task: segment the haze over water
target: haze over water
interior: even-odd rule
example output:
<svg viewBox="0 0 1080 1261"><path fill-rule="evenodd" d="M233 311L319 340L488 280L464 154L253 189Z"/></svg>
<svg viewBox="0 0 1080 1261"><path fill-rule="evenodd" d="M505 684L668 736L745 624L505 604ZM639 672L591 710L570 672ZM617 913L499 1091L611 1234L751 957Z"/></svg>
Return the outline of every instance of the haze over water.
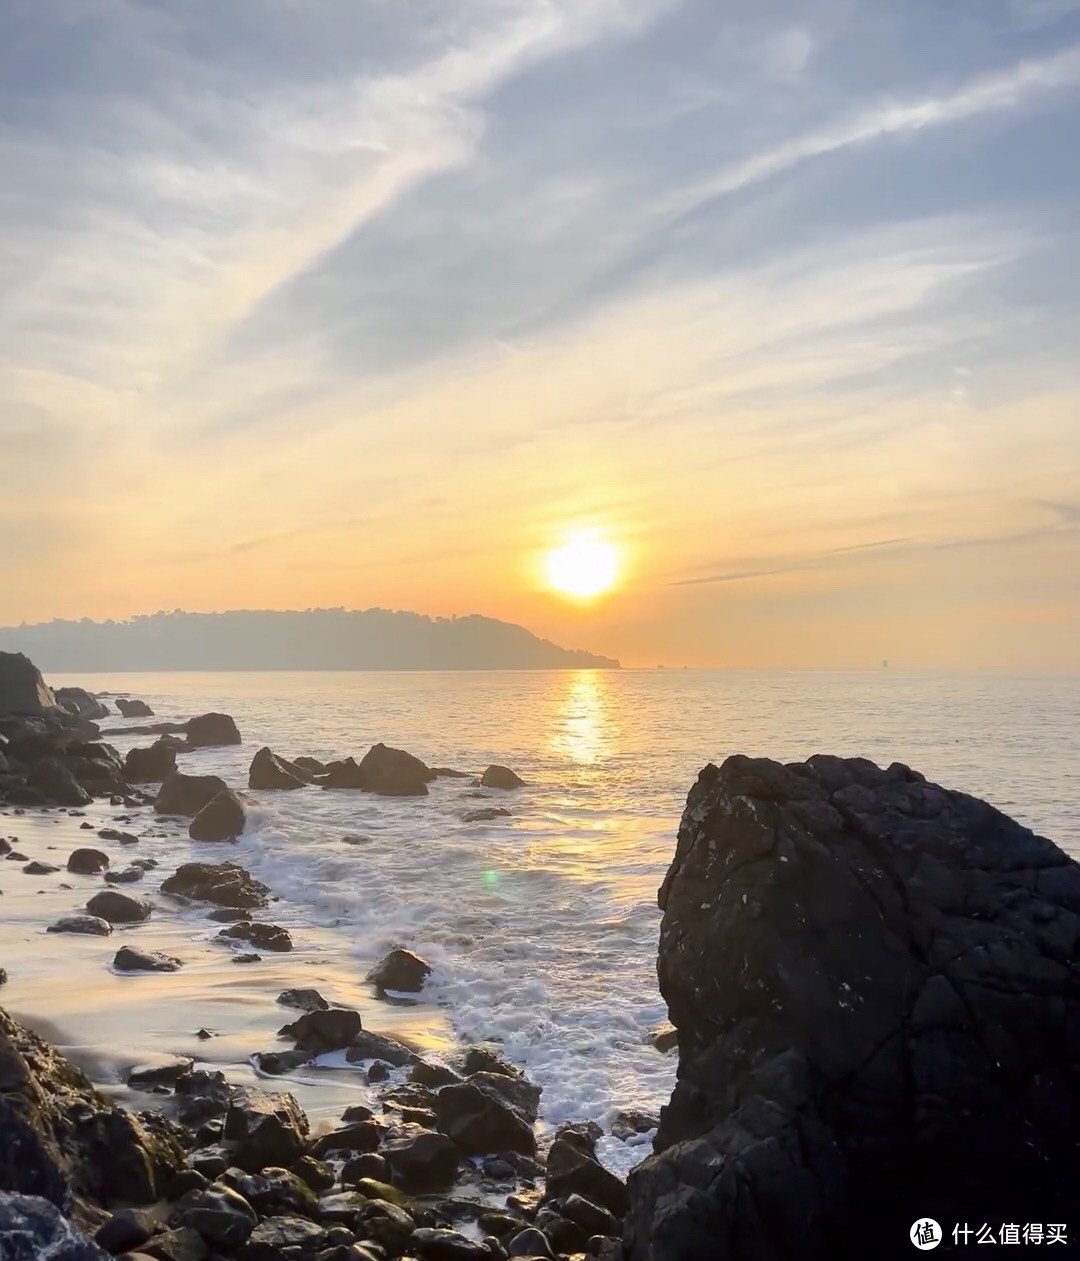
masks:
<svg viewBox="0 0 1080 1261"><path fill-rule="evenodd" d="M479 771L490 762L508 763L529 782L519 793L486 794L513 815L488 824L464 823L461 816L483 804L470 780L438 780L427 798L395 800L342 791L254 792L253 822L236 847L194 847L202 859L236 858L283 897L272 912L302 942L306 926L339 955L342 972L358 980L389 944L412 946L435 963L431 1025L447 1020L461 1039L498 1039L543 1087L542 1121L605 1117L621 1106L660 1106L669 1095L676 1065L642 1041L667 1014L656 985L657 888L669 862L685 794L703 763L739 752L796 760L820 751L906 762L937 781L982 797L1079 855L1080 825L1071 809L1080 776L1080 678L1061 676L954 675L883 670L843 673L664 671L155 674L82 675L49 680L143 696L164 720L215 709L235 715L245 744L185 754L184 771L218 773L242 789L254 750L264 743L287 757L360 755L376 740L407 749L431 764ZM154 845L164 867L192 856L186 837ZM121 749L146 737L119 737Z"/></svg>

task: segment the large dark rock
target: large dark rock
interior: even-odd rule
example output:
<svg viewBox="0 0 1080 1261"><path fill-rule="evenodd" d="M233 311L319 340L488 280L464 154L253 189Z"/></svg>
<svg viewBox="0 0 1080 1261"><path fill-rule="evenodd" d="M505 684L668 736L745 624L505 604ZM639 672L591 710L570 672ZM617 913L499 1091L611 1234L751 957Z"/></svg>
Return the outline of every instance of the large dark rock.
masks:
<svg viewBox="0 0 1080 1261"><path fill-rule="evenodd" d="M257 1173L267 1167L286 1167L302 1155L309 1122L291 1094L270 1093L242 1087L232 1089L224 1123L223 1138L229 1146L236 1164L247 1171Z"/></svg>
<svg viewBox="0 0 1080 1261"><path fill-rule="evenodd" d="M545 1194L549 1201L577 1195L621 1218L628 1205L627 1186L602 1165L596 1154L595 1145L602 1132L595 1123L565 1125L559 1129L547 1155Z"/></svg>
<svg viewBox="0 0 1080 1261"><path fill-rule="evenodd" d="M426 795L428 791L427 784L435 778L435 773L419 759L409 753L377 743L365 755L359 765L362 788L366 791L385 796L411 796Z"/></svg>
<svg viewBox="0 0 1080 1261"><path fill-rule="evenodd" d="M194 840L208 842L220 842L234 840L241 835L246 824L246 812L243 801L234 791L226 789L201 808L189 824L189 835Z"/></svg>
<svg viewBox="0 0 1080 1261"><path fill-rule="evenodd" d="M513 790L524 786L524 781L511 769L501 765L494 764L487 767L481 776L480 783L483 787L502 790Z"/></svg>
<svg viewBox="0 0 1080 1261"><path fill-rule="evenodd" d="M156 972L176 972L182 965L181 960L156 951L145 951L124 945L117 952L113 961L113 968L121 972L151 971Z"/></svg>
<svg viewBox="0 0 1080 1261"><path fill-rule="evenodd" d="M0 1009L0 1190L44 1197L64 1212L91 1218L90 1206L104 1207L124 1203L150 1203L180 1166L181 1150L156 1125L152 1131L133 1114L115 1108L94 1090L84 1075L44 1042Z"/></svg>
<svg viewBox="0 0 1080 1261"><path fill-rule="evenodd" d="M461 1156L456 1144L447 1136L414 1126L404 1126L383 1143L381 1153L392 1171L397 1182L408 1191L425 1192L448 1186L454 1181L461 1161Z"/></svg>
<svg viewBox="0 0 1080 1261"><path fill-rule="evenodd" d="M57 706L56 696L45 683L40 672L26 656L20 653L0 652L0 715L16 714L40 715L55 710Z"/></svg>
<svg viewBox="0 0 1080 1261"><path fill-rule="evenodd" d="M137 698L128 698L116 697L115 702L118 712L124 717L154 717L154 711L147 703Z"/></svg>
<svg viewBox="0 0 1080 1261"><path fill-rule="evenodd" d="M195 900L206 901L222 907L245 909L261 908L267 905L268 887L255 879L243 867L229 862L217 864L194 862L184 864L161 884L162 892Z"/></svg>
<svg viewBox="0 0 1080 1261"><path fill-rule="evenodd" d="M110 1256L65 1217L54 1204L40 1197L0 1191L0 1261L110 1261Z"/></svg>
<svg viewBox="0 0 1080 1261"><path fill-rule="evenodd" d="M329 763L320 777L320 781L324 790L339 789L363 789L365 780L359 764L351 757Z"/></svg>
<svg viewBox="0 0 1080 1261"><path fill-rule="evenodd" d="M194 1230L207 1242L224 1250L234 1250L246 1241L258 1223L257 1213L243 1196L226 1186L216 1183L210 1187L191 1191L181 1198L175 1206L170 1220L173 1226Z"/></svg>
<svg viewBox="0 0 1080 1261"><path fill-rule="evenodd" d="M1080 1112L1079 866L1057 848L979 800L929 784L904 766L822 757L794 766L736 756L704 770L689 795L674 861L661 889L660 983L679 1035L679 1083L661 1118L655 1154L634 1171L624 1238L628 1261L690 1261L700 1257L814 1259L826 1256L909 1257L911 1222L1066 1222L1080 1176L1076 1128Z"/></svg>
<svg viewBox="0 0 1080 1261"><path fill-rule="evenodd" d="M346 1060L351 1063L362 1062L366 1060L379 1060L394 1067L410 1067L421 1063L420 1057L408 1046L392 1037L368 1030L361 1030L353 1039L346 1053Z"/></svg>
<svg viewBox="0 0 1080 1261"><path fill-rule="evenodd" d="M424 959L412 952L404 949L393 949L368 974L366 979L381 992L388 990L409 993L421 991L431 971L431 967Z"/></svg>
<svg viewBox="0 0 1080 1261"><path fill-rule="evenodd" d="M142 922L151 917L153 905L148 901L131 897L113 890L103 890L92 897L85 907L90 915L102 918L112 924L126 924Z"/></svg>
<svg viewBox="0 0 1080 1261"><path fill-rule="evenodd" d="M178 772L170 773L162 784L154 804L157 813L173 815L194 816L219 794L229 790L226 784L219 776L193 776Z"/></svg>
<svg viewBox="0 0 1080 1261"><path fill-rule="evenodd" d="M267 747L263 747L254 755L249 771L249 787L255 790L296 789L304 787L310 780L311 774L295 763L276 755Z"/></svg>
<svg viewBox="0 0 1080 1261"><path fill-rule="evenodd" d="M70 769L60 759L45 759L35 764L25 780L28 786L40 790L49 804L74 807L84 806L91 802L92 797L79 783Z"/></svg>
<svg viewBox="0 0 1080 1261"><path fill-rule="evenodd" d="M362 1021L359 1012L345 1008L330 1007L326 1009L315 1009L308 1011L293 1022L282 1027L279 1031L279 1036L293 1038L299 1049L313 1055L347 1048L362 1029Z"/></svg>
<svg viewBox="0 0 1080 1261"><path fill-rule="evenodd" d="M69 872L81 874L97 874L109 868L109 857L103 852L93 848L78 848L69 855L66 866Z"/></svg>
<svg viewBox="0 0 1080 1261"><path fill-rule="evenodd" d="M507 1152L517 1152L532 1156L536 1151L536 1140L532 1122L509 1099L499 1083L512 1081L493 1074L479 1074L457 1085L450 1085L439 1091L436 1102L437 1128L450 1137L466 1155L476 1155Z"/></svg>
<svg viewBox="0 0 1080 1261"><path fill-rule="evenodd" d="M241 744L241 736L236 724L230 715L212 712L191 718L186 725L187 740L190 747L204 747Z"/></svg>
<svg viewBox="0 0 1080 1261"><path fill-rule="evenodd" d="M125 757L124 771L128 780L134 783L151 782L162 783L176 770L176 749L162 737L147 747L135 747L129 750Z"/></svg>
<svg viewBox="0 0 1080 1261"><path fill-rule="evenodd" d="M111 934L112 926L110 922L99 916L87 915L64 916L45 930L50 933L64 933L105 936Z"/></svg>
<svg viewBox="0 0 1080 1261"><path fill-rule="evenodd" d="M80 687L70 686L54 689L54 696L57 704L76 716L93 721L97 719L108 717L110 712L106 704L92 693Z"/></svg>

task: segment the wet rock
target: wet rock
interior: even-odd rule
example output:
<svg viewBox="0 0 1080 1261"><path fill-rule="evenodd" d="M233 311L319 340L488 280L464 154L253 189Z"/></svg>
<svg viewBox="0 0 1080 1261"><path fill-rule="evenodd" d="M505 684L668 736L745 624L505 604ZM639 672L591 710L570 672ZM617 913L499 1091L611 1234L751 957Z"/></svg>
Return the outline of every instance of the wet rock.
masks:
<svg viewBox="0 0 1080 1261"><path fill-rule="evenodd" d="M373 1120L366 1120L342 1126L333 1131L321 1135L311 1143L310 1154L321 1160L333 1152L371 1152L377 1149L383 1134L383 1127Z"/></svg>
<svg viewBox="0 0 1080 1261"><path fill-rule="evenodd" d="M302 1181L316 1194L330 1189L335 1183L336 1179L333 1167L328 1164L313 1157L305 1155L301 1157L290 1167L290 1171Z"/></svg>
<svg viewBox="0 0 1080 1261"><path fill-rule="evenodd" d="M242 908L224 907L213 910L207 913L207 918L215 922L224 923L235 923L239 921L250 919L249 912Z"/></svg>
<svg viewBox="0 0 1080 1261"><path fill-rule="evenodd" d="M478 1155L515 1151L530 1155L536 1152L536 1141L532 1123L519 1112L493 1083L509 1080L482 1073L460 1084L443 1088L437 1097L436 1110L438 1129L452 1139L465 1154Z"/></svg>
<svg viewBox="0 0 1080 1261"><path fill-rule="evenodd" d="M590 1123L586 1125L567 1125L560 1128L547 1155L546 1199L562 1199L575 1193L607 1210L621 1220L629 1203L626 1185L602 1165L596 1154L595 1145L602 1132L597 1125Z"/></svg>
<svg viewBox="0 0 1080 1261"><path fill-rule="evenodd" d="M380 991L393 991L409 993L420 992L432 969L424 959L412 952L404 949L395 949L388 953L365 978Z"/></svg>
<svg viewBox="0 0 1080 1261"><path fill-rule="evenodd" d="M265 1092L239 1087L232 1091L225 1119L223 1138L230 1146L236 1163L248 1172L258 1172L268 1166L286 1167L303 1154L308 1125L306 1117L290 1094Z"/></svg>
<svg viewBox="0 0 1080 1261"><path fill-rule="evenodd" d="M21 653L0 652L0 715L18 714L31 715L43 715L55 710L57 705L56 697L30 659Z"/></svg>
<svg viewBox="0 0 1080 1261"><path fill-rule="evenodd" d="M317 759L307 756L302 756L293 760L292 765L296 766L307 775L309 779L317 775L325 774L328 767Z"/></svg>
<svg viewBox="0 0 1080 1261"><path fill-rule="evenodd" d="M259 948L274 952L289 952L293 949L291 937L287 930L281 926L244 920L220 931L219 938L245 941Z"/></svg>
<svg viewBox="0 0 1080 1261"><path fill-rule="evenodd" d="M254 952L244 952L233 955L232 962L235 964L247 964L261 961L261 956Z"/></svg>
<svg viewBox="0 0 1080 1261"><path fill-rule="evenodd" d="M383 1156L375 1152L364 1152L351 1157L344 1164L341 1171L341 1181L343 1186L351 1186L363 1179L371 1179L379 1181L386 1181L392 1176L389 1164Z"/></svg>
<svg viewBox="0 0 1080 1261"><path fill-rule="evenodd" d="M255 879L243 868L234 863L213 864L201 862L184 864L162 883L161 891L198 901L206 901L222 907L241 909L255 909L265 907L268 902L268 887Z"/></svg>
<svg viewBox="0 0 1080 1261"><path fill-rule="evenodd" d="M312 1057L307 1052L293 1050L256 1053L252 1058L254 1066L261 1072L271 1076L278 1076L288 1074L304 1064L308 1063Z"/></svg>
<svg viewBox="0 0 1080 1261"><path fill-rule="evenodd" d="M361 787L366 791L385 796L412 796L427 795L429 781L435 778L434 774L421 760L406 752L378 743L371 748L359 764Z"/></svg>
<svg viewBox="0 0 1080 1261"><path fill-rule="evenodd" d="M110 922L99 916L88 915L63 917L48 927L46 931L50 933L66 933L87 935L108 936L112 931L112 926Z"/></svg>
<svg viewBox="0 0 1080 1261"><path fill-rule="evenodd" d="M364 785L364 776L354 758L350 757L327 764L320 781L324 789L362 789Z"/></svg>
<svg viewBox="0 0 1080 1261"><path fill-rule="evenodd" d="M441 1228L421 1227L414 1231L409 1241L410 1247L421 1261L492 1261L492 1254L484 1243L470 1239L455 1231Z"/></svg>
<svg viewBox="0 0 1080 1261"><path fill-rule="evenodd" d="M146 869L141 865L133 864L129 867L116 871L107 871L104 876L105 882L111 885L137 883L144 878Z"/></svg>
<svg viewBox="0 0 1080 1261"><path fill-rule="evenodd" d="M102 839L115 841L123 845L137 844L139 838L134 834L111 828L105 828L98 831L97 835Z"/></svg>
<svg viewBox="0 0 1080 1261"><path fill-rule="evenodd" d="M92 801L92 797L78 782L68 767L58 759L48 759L37 763L26 777L26 783L29 787L40 791L48 803L55 805L78 807L86 805Z"/></svg>
<svg viewBox="0 0 1080 1261"><path fill-rule="evenodd" d="M618 1113L612 1121L611 1130L613 1137L625 1141L648 1133L657 1129L659 1125L659 1117L655 1114L635 1109L629 1109Z"/></svg>
<svg viewBox="0 0 1080 1261"><path fill-rule="evenodd" d="M124 1209L115 1214L99 1227L94 1237L96 1243L108 1252L114 1254L136 1250L162 1229L154 1217L144 1210L136 1209Z"/></svg>
<svg viewBox="0 0 1080 1261"><path fill-rule="evenodd" d="M189 1077L194 1067L194 1061L186 1057L178 1057L172 1060L157 1064L135 1066L130 1070L127 1081L129 1086L136 1089L147 1089L159 1086L174 1088L183 1080Z"/></svg>
<svg viewBox="0 0 1080 1261"><path fill-rule="evenodd" d="M155 811L160 814L187 816L195 816L220 793L228 791L228 787L220 777L211 775L197 776L175 771L168 775L162 784L154 803Z"/></svg>
<svg viewBox="0 0 1080 1261"><path fill-rule="evenodd" d="M493 764L486 769L481 776L480 783L483 787L492 789L509 790L516 789L524 786L524 781L512 770L504 766Z"/></svg>
<svg viewBox="0 0 1080 1261"><path fill-rule="evenodd" d="M233 745L242 743L240 733L232 716L220 713L212 712L191 718L186 725L187 742L192 748Z"/></svg>
<svg viewBox="0 0 1080 1261"><path fill-rule="evenodd" d="M535 1227L527 1227L514 1234L507 1244L507 1256L512 1257L520 1257L554 1259L555 1255L552 1250L547 1236L540 1230Z"/></svg>
<svg viewBox="0 0 1080 1261"><path fill-rule="evenodd" d="M436 1088L459 1083L464 1079L461 1075L444 1065L428 1061L420 1060L412 1069L410 1073L410 1080L425 1087Z"/></svg>
<svg viewBox="0 0 1080 1261"><path fill-rule="evenodd" d="M380 1060L394 1067L403 1067L413 1065L419 1062L419 1057L407 1046L394 1038L367 1030L361 1030L352 1040L346 1053L347 1062L354 1063L370 1059Z"/></svg>
<svg viewBox="0 0 1080 1261"><path fill-rule="evenodd" d="M110 713L108 706L92 693L80 687L69 686L53 689L56 703L78 717L93 721L97 719L108 717Z"/></svg>
<svg viewBox="0 0 1080 1261"><path fill-rule="evenodd" d="M305 787L310 781L311 775L298 764L277 756L267 747L263 747L255 754L249 769L249 787L254 790L290 790Z"/></svg>
<svg viewBox="0 0 1080 1261"><path fill-rule="evenodd" d="M203 1069L193 1071L177 1083L177 1115L180 1122L190 1128L195 1127L211 1119L224 1117L228 1109L230 1098L230 1089L222 1072Z"/></svg>
<svg viewBox="0 0 1080 1261"><path fill-rule="evenodd" d="M296 1217L279 1216L267 1218L256 1227L240 1254L240 1261L279 1261L286 1256L313 1256L322 1245L326 1232L324 1228L310 1221ZM291 1254L283 1249L292 1249Z"/></svg>
<svg viewBox="0 0 1080 1261"><path fill-rule="evenodd" d="M135 783L152 782L162 783L176 771L176 751L172 745L163 738L146 747L134 747L127 752L124 763L124 773L129 782Z"/></svg>
<svg viewBox="0 0 1080 1261"><path fill-rule="evenodd" d="M190 1228L181 1228L157 1235L141 1246L140 1253L151 1258L155 1261L205 1261L209 1250L201 1235Z"/></svg>
<svg viewBox="0 0 1080 1261"><path fill-rule="evenodd" d="M522 1077L522 1072L520 1068L510 1063L494 1045L480 1043L469 1047L463 1058L463 1070L466 1076L478 1073L491 1073L508 1077Z"/></svg>
<svg viewBox="0 0 1080 1261"><path fill-rule="evenodd" d="M6 1261L109 1261L108 1255L62 1214L55 1205L40 1197L0 1191L0 1259Z"/></svg>
<svg viewBox="0 0 1080 1261"><path fill-rule="evenodd" d="M906 767L824 757L789 766L736 756L703 771L688 797L674 860L661 889L660 985L679 1034L679 1083L662 1117L653 1155L631 1174L632 1207L623 1236L629 1261L681 1261L711 1248L736 1261L761 1255L907 1257L910 1222L927 1215L944 1224L993 1215L1003 1221L1061 1221L1074 1198L1080 1164L1069 1118L1080 1114L1080 1079L1067 1030L1080 1029L1080 998L1075 985L1076 942L1080 939L1080 867L1056 847L982 802L931 784Z"/></svg>
<svg viewBox="0 0 1080 1261"><path fill-rule="evenodd" d="M619 1233L619 1221L608 1210L577 1193L571 1193L561 1203L561 1215L580 1226L589 1236L598 1235L613 1237Z"/></svg>
<svg viewBox="0 0 1080 1261"><path fill-rule="evenodd" d="M411 1214L399 1206L383 1201L357 1201L357 1197L349 1196L354 1203L354 1215L358 1223L357 1233L366 1239L380 1245L390 1256L400 1256L408 1244L416 1223Z"/></svg>
<svg viewBox="0 0 1080 1261"><path fill-rule="evenodd" d="M465 813L462 817L464 822L488 822L503 817L511 817L511 812L505 808L495 807L475 809Z"/></svg>
<svg viewBox="0 0 1080 1261"><path fill-rule="evenodd" d="M66 865L69 872L81 874L96 874L109 868L109 857L101 851L93 848L78 848L70 854Z"/></svg>
<svg viewBox="0 0 1080 1261"><path fill-rule="evenodd" d="M647 1034L647 1042L663 1054L667 1054L670 1050L678 1050L678 1031L668 1022Z"/></svg>
<svg viewBox="0 0 1080 1261"><path fill-rule="evenodd" d="M183 965L180 959L154 951L143 951L124 945L117 952L113 961L113 966L117 971L126 972L142 971L165 972L175 972Z"/></svg>
<svg viewBox="0 0 1080 1261"><path fill-rule="evenodd" d="M215 1184L208 1189L191 1192L176 1203L171 1220L171 1225L196 1231L207 1243L226 1250L235 1249L246 1241L258 1223L257 1215L251 1205L238 1193L220 1184Z"/></svg>
<svg viewBox="0 0 1080 1261"><path fill-rule="evenodd" d="M134 898L114 890L104 890L94 895L88 902L86 908L90 915L99 917L113 924L125 924L142 922L150 918L153 908L149 901Z"/></svg>
<svg viewBox="0 0 1080 1261"><path fill-rule="evenodd" d="M390 1167L398 1183L407 1190L415 1192L431 1191L451 1185L457 1174L460 1162L460 1154L454 1142L445 1135L411 1127L404 1127L401 1133L383 1143L380 1153Z"/></svg>
<svg viewBox="0 0 1080 1261"><path fill-rule="evenodd" d="M279 1031L279 1036L293 1038L299 1049L313 1055L347 1048L362 1030L362 1021L359 1012L345 1008L331 1007L308 1011L295 1021L282 1027Z"/></svg>
<svg viewBox="0 0 1080 1261"><path fill-rule="evenodd" d="M22 869L24 874L41 876L55 874L61 869L57 866L39 860L35 860L26 864Z"/></svg>
<svg viewBox="0 0 1080 1261"><path fill-rule="evenodd" d="M147 703L137 698L128 698L116 697L115 703L121 716L130 718L145 717L154 717L154 711Z"/></svg>
<svg viewBox="0 0 1080 1261"><path fill-rule="evenodd" d="M541 1090L540 1086L517 1074L483 1072L470 1075L467 1081L495 1092L528 1121L533 1123L537 1119Z"/></svg>
<svg viewBox="0 0 1080 1261"><path fill-rule="evenodd" d="M218 794L195 815L189 827L189 835L193 840L207 842L220 842L234 840L241 835L246 824L246 812L243 801L235 792L227 789Z"/></svg>
<svg viewBox="0 0 1080 1261"><path fill-rule="evenodd" d="M308 1012L318 1010L328 1010L330 1005L327 1001L317 990L310 988L293 988L282 991L275 1000L281 1005L302 1010Z"/></svg>

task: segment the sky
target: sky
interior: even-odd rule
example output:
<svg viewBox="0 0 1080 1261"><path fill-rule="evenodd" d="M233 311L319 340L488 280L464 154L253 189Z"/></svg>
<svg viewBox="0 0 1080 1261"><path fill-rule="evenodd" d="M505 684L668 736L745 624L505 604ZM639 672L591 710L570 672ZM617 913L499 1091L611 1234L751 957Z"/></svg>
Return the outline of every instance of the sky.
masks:
<svg viewBox="0 0 1080 1261"><path fill-rule="evenodd" d="M184 0L4 0L0 31L0 625L60 617L119 618L160 609L383 607L504 617L557 641L641 664L809 667L1080 669L1080 266L1080 0ZM578 530L591 530L620 549L621 581L606 597L581 603L545 589L541 558Z"/></svg>

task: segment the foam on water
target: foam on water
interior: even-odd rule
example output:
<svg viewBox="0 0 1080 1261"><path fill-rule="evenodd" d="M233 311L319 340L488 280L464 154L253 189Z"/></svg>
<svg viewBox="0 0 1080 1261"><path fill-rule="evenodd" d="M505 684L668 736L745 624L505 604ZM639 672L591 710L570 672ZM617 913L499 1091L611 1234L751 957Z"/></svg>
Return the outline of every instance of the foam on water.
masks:
<svg viewBox="0 0 1080 1261"><path fill-rule="evenodd" d="M619 1107L660 1108L672 1088L676 1064L646 1044L645 1035L667 1015L656 985L657 888L670 860L682 800L701 765L737 751L796 759L821 751L906 761L936 779L984 796L1076 851L1080 837L1069 811L1079 764L1075 719L1080 691L1075 679L918 675L895 671L858 674L726 674L715 672L85 676L75 681L98 690L127 690L150 701L159 718L182 718L214 708L234 714L246 744L183 755L184 769L216 772L242 787L253 751L264 742L286 756L359 756L376 739L410 750L430 763L479 771L491 761L511 765L528 780L527 788L510 794L484 793L471 780L439 779L425 799L389 800L355 792L257 792L248 833L228 852L280 895L272 917L301 935L305 925L324 929L359 978L389 946L404 945L428 957L435 968L423 998L443 1009L462 1041L496 1039L543 1087L542 1124L590 1118L605 1123ZM477 825L462 820L484 798L513 810L513 816ZM648 1150L648 1137L605 1152L615 1167L628 1168Z"/></svg>

